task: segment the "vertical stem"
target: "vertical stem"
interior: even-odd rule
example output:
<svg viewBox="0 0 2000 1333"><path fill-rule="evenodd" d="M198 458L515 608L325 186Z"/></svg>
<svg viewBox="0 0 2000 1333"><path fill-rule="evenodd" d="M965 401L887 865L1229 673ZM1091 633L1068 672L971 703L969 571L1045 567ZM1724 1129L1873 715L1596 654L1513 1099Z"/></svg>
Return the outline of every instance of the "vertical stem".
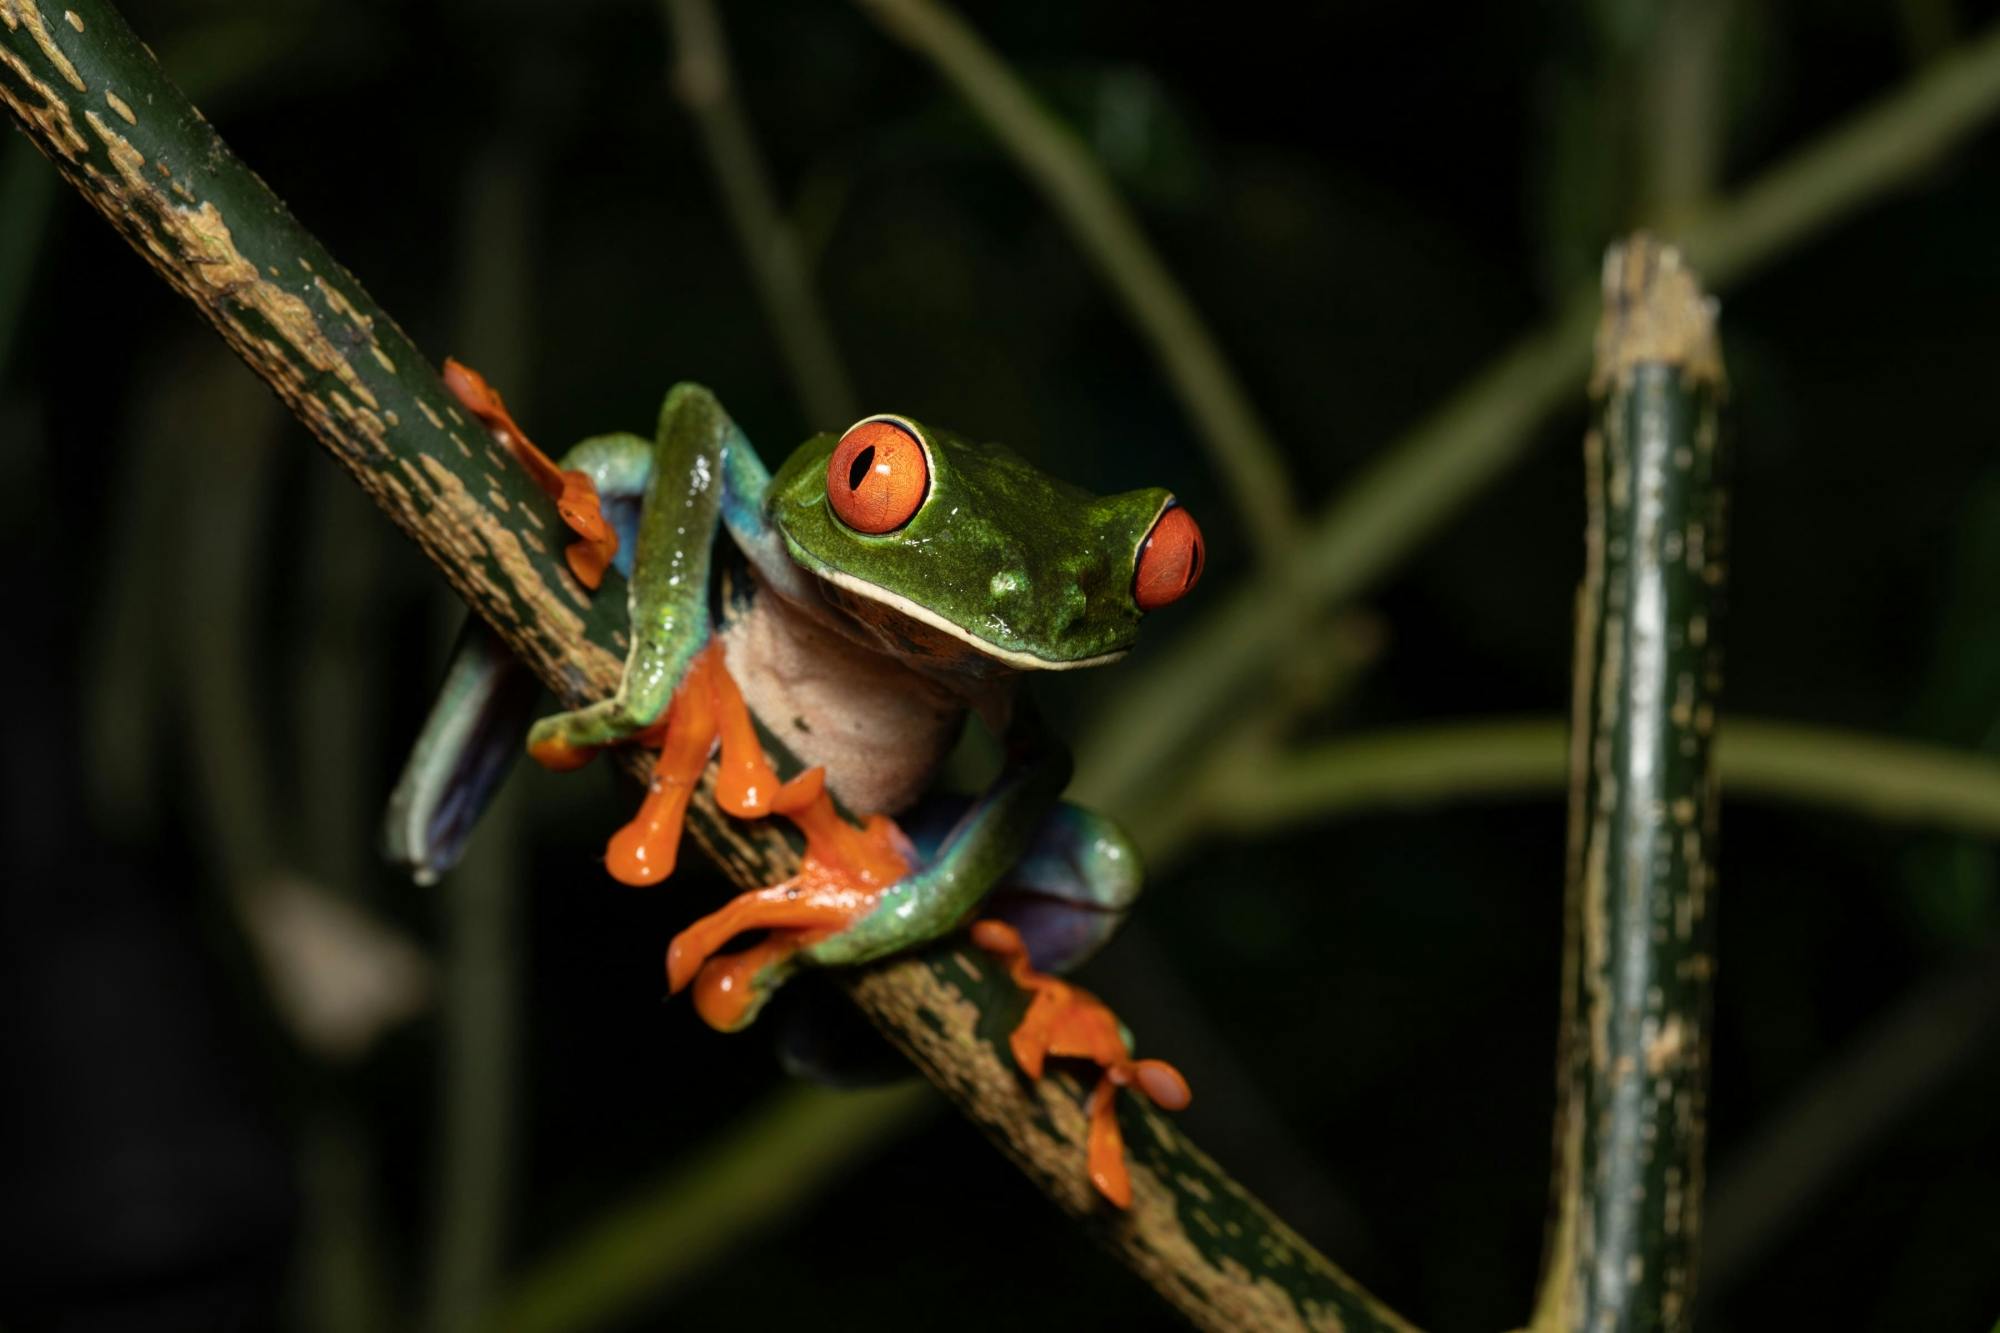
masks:
<svg viewBox="0 0 2000 1333"><path fill-rule="evenodd" d="M8 136L0 144L0 375L6 371L26 306L30 282L56 198L58 178L26 139Z"/></svg>
<svg viewBox="0 0 2000 1333"><path fill-rule="evenodd" d="M1216 340L1094 158L1074 133L1036 100L1019 76L949 8L931 0L859 0L860 6L888 32L930 61L989 127L1025 174L1038 186L1092 262L1104 273L1139 333L1148 342L1220 470L1250 542L1281 577L1302 531L1291 482L1279 452Z"/></svg>
<svg viewBox="0 0 2000 1333"><path fill-rule="evenodd" d="M507 1241L512 1189L511 1151L515 1090L518 965L516 935L523 886L521 837L513 825L524 813L515 790L504 789L489 812L488 825L471 843L463 863L443 881L447 904L443 1006L442 1101L439 1117L437 1218L425 1326L434 1333L451 1333L475 1327L494 1296Z"/></svg>
<svg viewBox="0 0 2000 1333"><path fill-rule="evenodd" d="M1592 390L1596 413L1586 443L1588 521L1586 574L1579 598L1557 1150L1556 1214L1536 1328L1572 1330L1679 1330L1689 1327L1701 1199L1717 801L1711 750L1720 677L1719 615L1725 565L1719 422L1725 388L1710 306L1677 252L1641 236L1608 253Z"/></svg>
<svg viewBox="0 0 2000 1333"><path fill-rule="evenodd" d="M817 429L841 429L858 415L854 396L812 282L796 231L781 209L746 114L734 90L734 78L718 15L712 0L667 0L666 9L676 53L671 82L678 96L689 108L772 330L801 403Z"/></svg>
<svg viewBox="0 0 2000 1333"><path fill-rule="evenodd" d="M444 881L444 978L441 1010L436 1202L424 1327L436 1333L473 1328L492 1298L505 1254L510 1218L519 980L517 931L523 890L520 800L504 787L461 863ZM517 412L528 402L535 243L535 203L542 185L536 159L516 135L503 135L487 146L468 167L461 195L457 325L463 355L506 390Z"/></svg>

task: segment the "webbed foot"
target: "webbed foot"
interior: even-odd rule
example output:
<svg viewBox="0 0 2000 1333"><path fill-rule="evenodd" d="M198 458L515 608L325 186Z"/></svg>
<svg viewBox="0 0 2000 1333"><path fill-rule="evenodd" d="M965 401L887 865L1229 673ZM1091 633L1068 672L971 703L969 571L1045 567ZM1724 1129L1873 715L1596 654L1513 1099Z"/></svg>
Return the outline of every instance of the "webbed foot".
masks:
<svg viewBox="0 0 2000 1333"><path fill-rule="evenodd" d="M745 893L675 935L666 957L669 986L675 994L693 984L696 1010L713 1027L729 1032L750 1024L766 1000L812 951L874 914L884 891L906 877L915 853L893 821L877 815L858 829L841 816L825 788L824 769L814 767L783 783L766 759L741 693L726 667L719 644L705 650L688 679L705 689L710 710L706 735L720 741L716 801L725 812L744 819L780 813L793 821L807 839L799 873L776 886ZM718 952L740 934L760 930L770 932L751 948L728 956ZM702 758L690 770L697 777L708 750L703 740ZM675 724L670 721L667 744L674 745Z"/></svg>
<svg viewBox="0 0 2000 1333"><path fill-rule="evenodd" d="M1093 1184L1102 1196L1122 1209L1131 1206L1131 1184L1114 1102L1119 1088L1133 1088L1163 1109L1177 1112L1188 1104L1192 1095L1184 1077L1172 1066L1157 1059L1133 1060L1130 1038L1110 1009L1085 990L1034 969L1018 931L1006 923L991 919L977 922L970 928L973 944L1003 960L1016 984L1033 994L1028 1010L1009 1039L1016 1064L1032 1079L1041 1079L1046 1057L1077 1058L1097 1063L1102 1071L1089 1099L1088 1171Z"/></svg>
<svg viewBox="0 0 2000 1333"><path fill-rule="evenodd" d="M559 513L578 539L565 550L566 560L574 576L588 589L598 588L619 547L616 532L603 515L599 495L589 476L580 470L560 468L525 435L506 408L500 394L478 372L448 357L442 374L446 388L524 466L538 486L554 501Z"/></svg>
<svg viewBox="0 0 2000 1333"><path fill-rule="evenodd" d="M798 874L777 885L743 894L680 932L670 944L666 961L670 990L677 993L693 983L695 1009L711 1027L731 1032L750 1024L773 992L805 961L822 961L816 953L876 916L884 892L906 876L913 852L893 822L879 815L858 830L842 817L824 789L824 771L815 767L777 789L766 810L792 819L805 834L807 845ZM751 948L730 955L717 952L738 936L757 929L770 932ZM726 810L732 807L719 782L718 801ZM724 772L731 766L725 737Z"/></svg>

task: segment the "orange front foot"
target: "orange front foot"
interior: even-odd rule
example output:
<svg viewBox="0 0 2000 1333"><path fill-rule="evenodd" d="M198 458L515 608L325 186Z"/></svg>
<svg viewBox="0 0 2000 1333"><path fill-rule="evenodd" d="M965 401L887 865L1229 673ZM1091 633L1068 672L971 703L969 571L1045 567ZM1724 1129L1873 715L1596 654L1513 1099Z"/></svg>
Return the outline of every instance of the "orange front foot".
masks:
<svg viewBox="0 0 2000 1333"><path fill-rule="evenodd" d="M1034 969L1018 932L1005 922L990 919L977 922L970 928L973 944L1003 960L1016 984L1033 993L1029 1008L1010 1038L1010 1048L1019 1067L1033 1079L1041 1079L1046 1057L1089 1059L1103 1070L1089 1100L1088 1168L1091 1181L1100 1194L1121 1209L1131 1206L1131 1184L1115 1109L1117 1089L1134 1088L1164 1110L1179 1111L1192 1099L1186 1079L1171 1065L1156 1059L1136 1060L1113 1012L1087 991Z"/></svg>
<svg viewBox="0 0 2000 1333"><path fill-rule="evenodd" d="M506 408L500 394L478 372L453 359L445 359L443 379L447 389L524 466L538 486L554 501L559 513L578 538L564 553L572 572L586 588L597 589L618 548L617 533L603 517L599 495L589 476L580 470L562 470L525 435Z"/></svg>
<svg viewBox="0 0 2000 1333"><path fill-rule="evenodd" d="M858 830L841 817L824 788L824 771L815 767L779 788L773 774L758 780L777 790L768 808L791 819L805 834L807 845L798 874L776 886L746 893L679 933L668 948L667 971L670 989L677 993L693 982L695 1009L711 1027L732 1032L750 1023L769 997L795 969L800 953L857 923L874 911L882 891L908 872L908 844L893 822L878 816ZM740 953L719 956L718 951L737 936L756 929L770 932L761 942ZM725 773L733 766L726 729L722 763Z"/></svg>
<svg viewBox="0 0 2000 1333"><path fill-rule="evenodd" d="M782 783L766 758L738 686L728 672L722 643L716 639L694 657L661 722L636 739L661 748L639 812L608 843L605 865L614 878L631 885L655 884L672 874L689 802L713 751L720 749L715 790L716 803L728 814L747 819L782 813L803 831L807 844L799 874L777 886L744 894L675 936L667 957L668 984L676 994L693 983L696 1009L711 1026L732 1031L745 1025L797 963L797 954L869 914L882 891L908 873L909 845L892 821L878 816L859 829L842 817L825 790L824 771L816 767ZM532 751L535 758L551 768L571 768L588 761L593 752L557 743ZM769 933L746 952L718 956L735 937L755 930Z"/></svg>

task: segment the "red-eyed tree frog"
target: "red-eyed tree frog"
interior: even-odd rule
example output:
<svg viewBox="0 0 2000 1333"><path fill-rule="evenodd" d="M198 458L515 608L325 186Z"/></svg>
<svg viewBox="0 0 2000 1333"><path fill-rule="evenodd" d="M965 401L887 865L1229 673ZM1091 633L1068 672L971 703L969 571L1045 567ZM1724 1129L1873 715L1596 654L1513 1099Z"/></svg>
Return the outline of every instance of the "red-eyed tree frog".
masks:
<svg viewBox="0 0 2000 1333"><path fill-rule="evenodd" d="M1163 1061L1134 1059L1123 1027L1095 997L1048 974L1074 967L1109 937L1141 888L1136 851L1111 822L1058 799L1071 765L1015 685L1022 674L1108 664L1130 649L1145 615L1186 595L1201 575L1204 547L1196 522L1160 488L1097 497L1047 476L1009 451L887 413L806 441L773 477L710 391L683 383L667 394L653 441L622 433L584 440L553 464L533 446L478 374L447 361L446 385L530 470L578 536L566 553L573 573L593 589L610 566L627 578L631 641L621 683L611 698L534 722L526 749L546 767L573 769L610 744L658 745L656 772L638 815L610 839L606 868L626 884L654 884L672 873L687 801L718 750L717 804L733 817L787 816L805 835L803 869L789 882L740 896L681 932L667 950L668 981L718 1030L741 1029L797 967L859 965L935 940L988 911L972 933L1035 998L1010 1043L1018 1065L1037 1079L1047 1055L1093 1060L1103 1069L1091 1102L1090 1174L1102 1194L1123 1206L1131 1194L1112 1102L1118 1087L1133 1087L1168 1109L1187 1103L1187 1084ZM425 879L449 866L518 745L532 690L493 635L473 622L389 807L388 852ZM1006 743L1004 772L968 806L921 799L970 710ZM711 576L725 533L749 572L723 596ZM806 767L783 782L765 755L757 725ZM869 815L858 828L834 807L832 796Z"/></svg>

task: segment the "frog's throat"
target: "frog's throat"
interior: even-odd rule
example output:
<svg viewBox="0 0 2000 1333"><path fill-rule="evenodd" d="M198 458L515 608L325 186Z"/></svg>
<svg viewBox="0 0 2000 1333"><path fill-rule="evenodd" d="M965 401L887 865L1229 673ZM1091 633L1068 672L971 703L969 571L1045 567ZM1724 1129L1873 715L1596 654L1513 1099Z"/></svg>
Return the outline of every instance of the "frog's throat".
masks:
<svg viewBox="0 0 2000 1333"><path fill-rule="evenodd" d="M1052 659L1025 652L1005 648L979 636L932 610L870 582L828 567L812 569L814 576L865 599L888 607L907 617L939 630L971 647L984 656L1022 670L1060 671L1092 667L1117 661L1130 650L1123 649L1079 659Z"/></svg>

